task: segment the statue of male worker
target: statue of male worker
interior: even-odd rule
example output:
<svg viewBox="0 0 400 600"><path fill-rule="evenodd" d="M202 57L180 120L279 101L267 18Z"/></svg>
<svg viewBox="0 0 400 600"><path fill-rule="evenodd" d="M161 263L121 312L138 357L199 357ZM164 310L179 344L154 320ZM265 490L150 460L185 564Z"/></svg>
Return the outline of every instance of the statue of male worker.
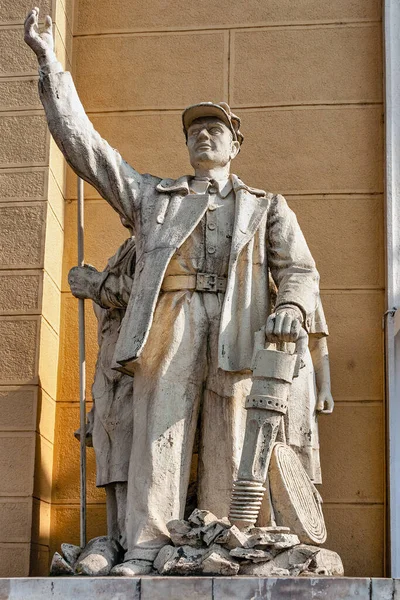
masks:
<svg viewBox="0 0 400 600"><path fill-rule="evenodd" d="M245 416L244 399L249 392L254 333L264 327L271 341L296 341L302 326L307 328L319 302L318 272L296 219L283 197L250 187L230 172L230 163L239 153L243 138L240 129L240 119L232 113L228 105L205 102L188 107L183 113L183 128L194 174L173 180L137 173L94 129L79 100L70 74L63 71L54 54L51 18L46 16L45 32L38 34L38 8L28 14L25 24L25 40L39 58L39 90L51 133L67 161L78 175L95 187L101 195L135 230L137 257L134 282L115 353L115 367L135 375L133 406L133 440L129 470L126 529L128 550L123 564L113 569L112 574L133 576L149 573L156 554L169 540L166 523L183 517L195 432L201 411L201 430L199 478L199 505L222 517L228 514L232 485L240 455ZM277 288L276 310L270 315L268 274L270 270Z"/></svg>

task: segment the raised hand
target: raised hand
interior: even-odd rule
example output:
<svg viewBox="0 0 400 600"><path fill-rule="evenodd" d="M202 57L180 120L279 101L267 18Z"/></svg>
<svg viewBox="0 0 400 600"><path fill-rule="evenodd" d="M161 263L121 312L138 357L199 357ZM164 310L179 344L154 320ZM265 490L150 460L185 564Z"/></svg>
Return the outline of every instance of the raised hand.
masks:
<svg viewBox="0 0 400 600"><path fill-rule="evenodd" d="M24 26L24 40L30 48L34 51L38 58L40 65L51 60L55 60L54 49L54 41L52 29L52 19L48 14L45 19L45 29L40 34L38 25L39 13L39 8L35 7L27 15Z"/></svg>

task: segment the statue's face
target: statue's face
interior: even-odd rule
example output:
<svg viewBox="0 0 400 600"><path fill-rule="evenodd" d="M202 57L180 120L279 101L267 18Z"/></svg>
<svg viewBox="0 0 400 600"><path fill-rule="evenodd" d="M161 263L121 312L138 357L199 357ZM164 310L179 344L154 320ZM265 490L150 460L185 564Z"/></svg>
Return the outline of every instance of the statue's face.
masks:
<svg viewBox="0 0 400 600"><path fill-rule="evenodd" d="M239 142L233 140L232 134L229 128L220 119L213 117L205 117L194 120L188 129L187 136L187 144L189 152L190 162L194 169L199 168L209 169L227 165L237 154L239 150Z"/></svg>

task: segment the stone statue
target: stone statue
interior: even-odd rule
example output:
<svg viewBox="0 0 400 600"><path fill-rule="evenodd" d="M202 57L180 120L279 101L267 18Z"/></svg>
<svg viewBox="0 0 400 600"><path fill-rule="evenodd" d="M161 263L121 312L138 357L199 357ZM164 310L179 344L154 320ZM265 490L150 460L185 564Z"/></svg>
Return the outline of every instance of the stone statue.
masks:
<svg viewBox="0 0 400 600"><path fill-rule="evenodd" d="M134 237L129 237L109 260L105 270L100 272L88 265L71 269L68 282L75 297L93 300L94 311L98 320L98 339L99 349L92 389L93 408L88 415L88 426L87 433L91 438L96 458L96 483L98 487L104 487L106 492L107 516L107 535L117 541L126 550L126 531L125 527L127 487L130 452L132 444L132 411L133 381L132 377L112 369L112 361L120 327L130 295L135 269L136 251Z"/></svg>
<svg viewBox="0 0 400 600"><path fill-rule="evenodd" d="M129 465L126 516L127 551L123 562L110 570L112 575L139 576L151 572L153 565L161 573L173 573L183 554L176 554L169 541L189 549L183 572L196 572L201 555L201 573L238 573L240 558L268 560L286 548L295 552L268 572L293 573L282 564L298 564L300 551L306 565L316 558L316 549L296 550L300 539L283 528L246 534L227 527L232 491L241 456L246 419L245 402L252 387L252 361L255 335L261 330L275 346L296 343L303 329L311 333L320 305L318 272L295 216L282 196L251 187L229 171L232 161L242 148L241 122L226 103L203 102L186 108L182 114L183 130L194 175L172 180L136 172L94 129L79 100L70 74L63 71L54 54L50 16L46 17L44 33L38 33L38 8L30 11L25 22L25 40L39 58L39 91L52 135L74 172L91 184L135 232L136 262L133 284L115 350L113 368L134 375L133 398L133 430ZM193 444L200 414L198 506L187 522L183 521ZM316 476L318 447L303 448L303 438L298 436L299 452L310 461L305 482ZM331 398L320 389L318 408L330 407ZM271 275L277 289L274 313L268 284ZM307 397L308 406L315 417L315 408ZM258 549L272 546L273 552ZM210 545L202 554L198 548ZM279 472L277 454L274 463Z"/></svg>

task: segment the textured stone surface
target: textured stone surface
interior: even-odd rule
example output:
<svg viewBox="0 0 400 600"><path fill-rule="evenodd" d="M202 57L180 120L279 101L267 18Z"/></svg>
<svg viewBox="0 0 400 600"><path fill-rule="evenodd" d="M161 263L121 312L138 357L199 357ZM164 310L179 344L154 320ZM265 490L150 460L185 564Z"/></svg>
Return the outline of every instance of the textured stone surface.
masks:
<svg viewBox="0 0 400 600"><path fill-rule="evenodd" d="M18 22L24 22L27 13L31 8L31 3L27 0L3 0L1 6L1 14L0 23L5 23L9 22L13 23ZM51 0L37 0L36 6L40 9L41 16L41 20L43 19L43 15L47 14L51 14Z"/></svg>
<svg viewBox="0 0 400 600"><path fill-rule="evenodd" d="M232 598L240 598L240 600L288 600L294 598L298 600L340 600L370 600L369 589L369 580L365 579L354 580L348 579L277 579L271 578L267 579L249 578L244 577L239 579L229 578L214 579L214 595L213 600L232 600Z"/></svg>
<svg viewBox="0 0 400 600"><path fill-rule="evenodd" d="M74 567L77 560L82 551L82 549L78 546L72 544L68 544L64 543L61 546L61 551L62 555L71 567Z"/></svg>
<svg viewBox="0 0 400 600"><path fill-rule="evenodd" d="M15 313L20 314L37 314L40 309L42 281L42 273L33 271L0 271L0 313L2 315Z"/></svg>
<svg viewBox="0 0 400 600"><path fill-rule="evenodd" d="M110 38L106 37L77 38L75 49L76 53L76 82L78 90L82 90L81 96L85 109L89 111L135 109L183 108L188 105L203 99L213 98L218 99L226 97L227 91L226 68L228 52L228 39L225 31L144 36L137 35ZM135 67L135 79L142 82L140 86L134 85L130 77L120 77L121 72L129 73L133 63ZM195 47L201 47L202 52L192 52ZM96 67L100 60L102 64L102 70ZM187 58L190 53L192 58L189 66ZM114 69L117 61L119 68ZM155 70L159 76L154 77Z"/></svg>
<svg viewBox="0 0 400 600"><path fill-rule="evenodd" d="M377 23L365 26L349 27L285 28L262 30L233 31L232 46L232 94L231 101L234 106L253 106L303 104L321 104L382 101L382 84L381 25Z"/></svg>
<svg viewBox="0 0 400 600"><path fill-rule="evenodd" d="M21 200L43 200L45 197L45 192L47 175L45 169L36 168L31 170L22 169L14 170L7 169L0 171L0 202L18 201Z"/></svg>
<svg viewBox="0 0 400 600"><path fill-rule="evenodd" d="M97 33L105 31L144 29L157 30L192 27L196 28L225 26L227 25L238 26L262 24L296 23L338 21L343 22L357 20L379 20L381 16L381 6L379 0L337 0L333 2L326 0L299 0L295 2L288 0L267 0L261 4L256 0L246 1L246 11L241 3L233 3L228 0L223 0L216 5L210 0L195 4L181 0L175 2L167 8L161 0L153 2L151 14L139 0L117 0L110 15L107 10L108 6L107 0L87 0L80 3L76 22L79 33Z"/></svg>
<svg viewBox="0 0 400 600"><path fill-rule="evenodd" d="M57 393L58 375L57 371L58 367L59 345L59 338L57 334L50 326L44 318L41 319L40 346L38 374L42 388L46 391L49 396L54 399L57 397Z"/></svg>
<svg viewBox="0 0 400 600"><path fill-rule="evenodd" d="M41 107L37 89L37 78L31 77L24 79L9 79L5 78L0 81L0 109L3 110L28 109L36 109Z"/></svg>
<svg viewBox="0 0 400 600"><path fill-rule="evenodd" d="M357 405L341 403L337 405L330 419L320 418L321 456L323 468L323 484L321 492L325 502L346 502L350 503L359 502L377 503L384 502L385 487L384 474L384 458L381 453L380 449L384 435L384 408L382 404L366 405L361 403ZM335 462L329 459L335 453ZM354 427L353 419L357 422L358 426ZM370 457L365 461L366 456Z"/></svg>
<svg viewBox="0 0 400 600"><path fill-rule="evenodd" d="M34 460L35 442L35 434L26 432L2 433L0 435L0 496L28 496L32 494L33 490Z"/></svg>
<svg viewBox="0 0 400 600"><path fill-rule="evenodd" d="M39 415L38 432L51 443L54 443L55 416L56 406L55 401L42 389L39 389L39 394L38 413Z"/></svg>
<svg viewBox="0 0 400 600"><path fill-rule="evenodd" d="M2 143L0 149L0 166L38 166L45 165L48 159L48 134L44 118L41 114L32 114L22 113L20 114L4 114L0 116L0 126L2 133Z"/></svg>
<svg viewBox="0 0 400 600"><path fill-rule="evenodd" d="M353 196L328 198L321 196L311 198L289 197L289 204L296 214L321 276L321 287L325 289L346 288L384 288L384 201L383 196ZM324 231L324 243L321 245L321 231ZM340 221L340 228L336 225Z"/></svg>
<svg viewBox="0 0 400 600"><path fill-rule="evenodd" d="M395 582L390 579L372 579L371 586L371 600L397 600L398 597L396 593L395 586Z"/></svg>
<svg viewBox="0 0 400 600"><path fill-rule="evenodd" d="M57 552L53 556L50 567L50 576L54 577L57 576L71 576L75 574L72 568L62 556Z"/></svg>
<svg viewBox="0 0 400 600"><path fill-rule="evenodd" d="M0 46L2 49L2 59L0 69L0 75L23 75L28 74L37 75L37 68L35 58L24 42L22 32L20 27L11 27L9 28L0 29Z"/></svg>
<svg viewBox="0 0 400 600"><path fill-rule="evenodd" d="M33 498L32 523L32 531L31 538L33 542L39 545L46 546L48 547L50 539L51 511L51 505L47 502Z"/></svg>
<svg viewBox="0 0 400 600"><path fill-rule="evenodd" d="M45 203L20 203L16 205L0 205L0 266L4 268L40 268L43 263L43 251L46 211Z"/></svg>
<svg viewBox="0 0 400 600"><path fill-rule="evenodd" d="M29 542L31 533L32 498L0 498L0 543L9 542L7 543L15 542L13 543Z"/></svg>
<svg viewBox="0 0 400 600"><path fill-rule="evenodd" d="M34 431L36 427L37 388L32 386L2 386L0 389L0 431L11 430L23 430Z"/></svg>
<svg viewBox="0 0 400 600"><path fill-rule="evenodd" d="M122 549L116 541L108 537L102 536L90 540L80 555L74 567L75 573L87 576L107 576L113 567L121 562L122 558Z"/></svg>
<svg viewBox="0 0 400 600"><path fill-rule="evenodd" d="M51 504L52 494L52 483L53 461L53 445L41 435L37 434L36 439L36 457L34 483L34 496Z"/></svg>
<svg viewBox="0 0 400 600"><path fill-rule="evenodd" d="M0 338L2 342L0 346L0 383L4 384L27 383L36 383L37 367L37 355L39 336L39 322L38 317L17 317L0 317Z"/></svg>
<svg viewBox="0 0 400 600"><path fill-rule="evenodd" d="M141 595L140 600L175 600L213 600L212 585L212 579L208 577L206 578L181 578L173 577L163 578L143 578L141 582ZM168 597L166 594L166 582L168 582Z"/></svg>
<svg viewBox="0 0 400 600"><path fill-rule="evenodd" d="M383 396L383 345L382 316L384 312L384 300L383 293L379 291L353 291L322 292L322 300L330 332L329 345L333 397L337 400L341 399L358 400L381 400Z"/></svg>
<svg viewBox="0 0 400 600"><path fill-rule="evenodd" d="M52 504L52 527L51 550L53 552L60 549L62 543L71 543L77 545L79 544L79 503L68 503L64 504ZM88 504L87 513L88 529L87 535L88 539L103 535L106 531L106 514L105 505L100 504L94 505ZM79 471L79 467L73 470L71 466L71 472ZM77 478L79 480L79 472Z"/></svg>
<svg viewBox="0 0 400 600"><path fill-rule="evenodd" d="M0 578L5 577L27 577L29 573L30 545L29 543L18 544L10 543L0 543ZM9 600L7 595L10 586L6 582L5 586L5 590L4 594L6 599Z"/></svg>

